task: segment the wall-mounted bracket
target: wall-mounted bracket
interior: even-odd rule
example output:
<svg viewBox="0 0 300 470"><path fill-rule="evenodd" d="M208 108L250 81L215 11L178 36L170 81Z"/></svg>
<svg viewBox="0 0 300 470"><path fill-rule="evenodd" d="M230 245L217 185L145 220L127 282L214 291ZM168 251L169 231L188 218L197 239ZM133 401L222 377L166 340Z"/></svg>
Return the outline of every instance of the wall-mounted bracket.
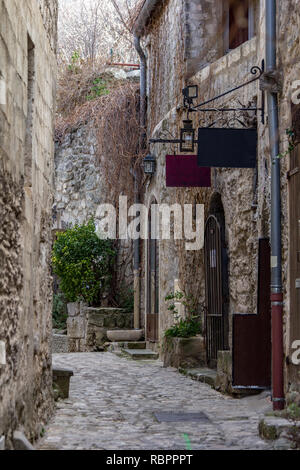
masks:
<svg viewBox="0 0 300 470"><path fill-rule="evenodd" d="M261 85L261 90L262 94L261 99L261 107L253 106L245 106L239 102L240 106L238 107L217 107L207 108L206 105L212 103L249 85L259 80L264 76L265 70L265 64L263 59L261 66L253 66L249 72L256 77L238 86L235 87L215 97L194 106L192 102L188 103L186 99L186 93L184 93L184 105L189 119L189 113L197 112L202 113L210 113L210 117L215 113L219 113L222 118L212 118L210 124L200 125L200 128L208 128L215 127L216 124L221 122L221 128L231 127L230 122L237 121L239 125L238 127L249 128L253 128L245 118L250 118L246 113L253 113L252 121L257 118L258 113L261 113L261 120L262 124L265 124L265 90ZM169 138L158 138L149 140L150 143L176 144L180 144L182 143L181 139ZM233 113L233 118L224 119L224 113ZM199 144L198 139L193 139L194 144ZM247 122L243 122L244 119Z"/></svg>
<svg viewBox="0 0 300 470"><path fill-rule="evenodd" d="M220 99L259 80L261 80L261 78L264 74L265 70L265 64L263 59L261 66L253 66L249 72L256 77L219 95L215 97L201 103L188 109L188 112L205 112L203 113L211 112L248 112L253 111L256 115L259 111L261 114L261 121L263 125L265 122L265 98L264 91L265 90L261 89L262 92L261 107L251 107L243 106L235 108L234 107L228 108L224 107L208 108L203 108L203 107Z"/></svg>

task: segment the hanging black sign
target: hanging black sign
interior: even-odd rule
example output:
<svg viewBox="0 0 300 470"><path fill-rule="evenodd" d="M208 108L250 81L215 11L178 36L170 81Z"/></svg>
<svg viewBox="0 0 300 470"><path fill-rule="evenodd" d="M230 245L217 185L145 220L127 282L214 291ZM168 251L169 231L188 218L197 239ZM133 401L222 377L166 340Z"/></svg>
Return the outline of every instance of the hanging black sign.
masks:
<svg viewBox="0 0 300 470"><path fill-rule="evenodd" d="M236 168L256 168L257 143L257 129L211 128L198 128L198 166L203 167Z"/></svg>

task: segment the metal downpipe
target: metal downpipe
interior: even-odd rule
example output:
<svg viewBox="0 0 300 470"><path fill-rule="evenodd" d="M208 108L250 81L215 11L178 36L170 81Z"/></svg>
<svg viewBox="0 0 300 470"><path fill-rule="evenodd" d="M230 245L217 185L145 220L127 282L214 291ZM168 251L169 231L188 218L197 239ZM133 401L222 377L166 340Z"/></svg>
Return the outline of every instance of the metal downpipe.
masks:
<svg viewBox="0 0 300 470"><path fill-rule="evenodd" d="M278 99L277 94L268 91L267 95L268 101L269 133L271 156L271 294L272 316L272 386L273 410L280 410L284 408L284 390L283 367L284 358L283 343L283 307L282 274L281 237L281 183L280 179L279 138ZM276 0L266 0L266 72L275 71L277 64L277 40L276 29L277 25L276 16Z"/></svg>
<svg viewBox="0 0 300 470"><path fill-rule="evenodd" d="M140 126L141 130L140 141L140 149L143 149L145 145L146 135L146 56L140 44L140 38L135 32L134 37L134 44L140 59L140 75L141 73L140 82ZM134 258L134 328L139 330L140 326L140 239L138 239L133 241ZM139 168L134 168L134 200L135 204L140 204L140 195L139 186L140 188Z"/></svg>

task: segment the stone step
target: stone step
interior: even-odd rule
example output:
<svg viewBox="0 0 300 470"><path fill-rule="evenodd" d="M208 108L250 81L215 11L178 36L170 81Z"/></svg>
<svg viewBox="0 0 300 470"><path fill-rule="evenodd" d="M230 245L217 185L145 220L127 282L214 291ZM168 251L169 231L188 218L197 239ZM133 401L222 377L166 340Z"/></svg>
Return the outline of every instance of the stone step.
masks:
<svg viewBox="0 0 300 470"><path fill-rule="evenodd" d="M196 368L194 369L179 369L180 372L189 377L200 382L205 383L209 385L214 388L215 388L217 375L217 371L212 369L204 368Z"/></svg>
<svg viewBox="0 0 300 470"><path fill-rule="evenodd" d="M130 358L136 360L144 360L148 359L157 360L159 356L158 353L156 353L149 349L122 349L122 353L129 357Z"/></svg>
<svg viewBox="0 0 300 470"><path fill-rule="evenodd" d="M113 352L121 352L123 348L124 349L131 349L142 350L146 349L146 342L142 341L138 341L140 342L116 342L106 343L104 346L108 351Z"/></svg>
<svg viewBox="0 0 300 470"><path fill-rule="evenodd" d="M130 349L145 350L146 348L146 342L144 341L139 341L137 342L127 342L125 347L124 345L124 349Z"/></svg>

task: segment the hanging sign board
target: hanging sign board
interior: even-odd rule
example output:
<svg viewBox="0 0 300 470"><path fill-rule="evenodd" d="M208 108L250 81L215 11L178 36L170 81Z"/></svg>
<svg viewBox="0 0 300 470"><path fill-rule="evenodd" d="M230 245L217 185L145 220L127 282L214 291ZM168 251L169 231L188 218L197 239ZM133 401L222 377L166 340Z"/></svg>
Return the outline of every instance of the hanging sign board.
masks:
<svg viewBox="0 0 300 470"><path fill-rule="evenodd" d="M198 133L198 163L199 167L239 168L256 168L257 144L257 129L215 128L199 128Z"/></svg>
<svg viewBox="0 0 300 470"><path fill-rule="evenodd" d="M200 168L197 164L197 155L166 155L166 187L211 187L211 173L210 168Z"/></svg>

